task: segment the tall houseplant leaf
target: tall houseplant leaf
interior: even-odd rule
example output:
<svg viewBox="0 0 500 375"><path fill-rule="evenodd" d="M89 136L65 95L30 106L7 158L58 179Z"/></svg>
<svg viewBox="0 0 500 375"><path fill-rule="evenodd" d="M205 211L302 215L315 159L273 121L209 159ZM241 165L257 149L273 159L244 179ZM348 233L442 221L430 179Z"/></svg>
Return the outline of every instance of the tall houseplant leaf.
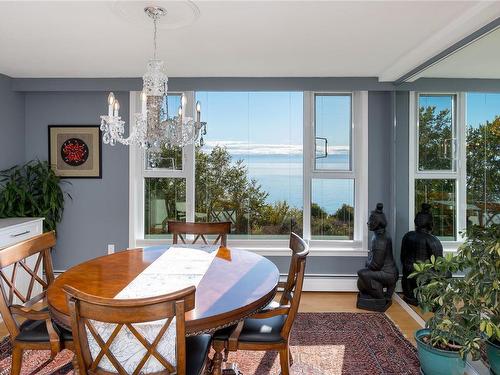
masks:
<svg viewBox="0 0 500 375"><path fill-rule="evenodd" d="M62 189L61 184L71 184L67 181L61 180L53 171L47 161L31 161L21 166L15 166L0 172L0 218L13 217L44 217L44 231L56 230L56 226L62 219L63 212L64 208L65 196L72 199L70 195Z"/></svg>

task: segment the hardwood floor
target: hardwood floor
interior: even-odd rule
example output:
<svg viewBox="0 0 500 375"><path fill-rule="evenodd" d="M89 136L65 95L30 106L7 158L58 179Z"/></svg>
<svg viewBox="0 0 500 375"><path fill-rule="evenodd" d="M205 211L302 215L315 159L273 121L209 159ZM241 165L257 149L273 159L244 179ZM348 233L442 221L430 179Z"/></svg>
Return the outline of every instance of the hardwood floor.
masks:
<svg viewBox="0 0 500 375"><path fill-rule="evenodd" d="M304 292L302 296L299 312L346 312L365 313L369 311L356 309L356 293L346 292ZM407 339L415 345L414 332L421 327L395 300L392 305L387 311L386 314L400 329Z"/></svg>
<svg viewBox="0 0 500 375"><path fill-rule="evenodd" d="M344 292L303 292L299 311L304 312L368 312L356 308L356 293ZM400 305L395 300L386 313L389 318L397 325L410 342L414 343L413 333L420 327ZM0 323L0 338L8 334L4 325Z"/></svg>

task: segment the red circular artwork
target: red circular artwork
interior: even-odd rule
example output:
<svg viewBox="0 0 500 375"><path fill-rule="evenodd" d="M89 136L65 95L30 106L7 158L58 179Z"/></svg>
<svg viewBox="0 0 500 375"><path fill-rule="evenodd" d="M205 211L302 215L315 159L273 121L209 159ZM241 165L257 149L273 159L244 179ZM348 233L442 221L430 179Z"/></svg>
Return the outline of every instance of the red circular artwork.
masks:
<svg viewBox="0 0 500 375"><path fill-rule="evenodd" d="M89 150L87 144L82 140L78 138L70 138L64 142L61 146L61 156L64 162L71 166L78 166L83 164L88 158L89 154Z"/></svg>

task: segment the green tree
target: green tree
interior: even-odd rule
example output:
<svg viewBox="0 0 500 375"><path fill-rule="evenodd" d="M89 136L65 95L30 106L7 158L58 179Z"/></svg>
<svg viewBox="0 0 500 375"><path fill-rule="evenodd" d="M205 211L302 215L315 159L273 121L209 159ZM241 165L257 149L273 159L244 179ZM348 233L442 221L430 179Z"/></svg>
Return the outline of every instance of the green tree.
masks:
<svg viewBox="0 0 500 375"><path fill-rule="evenodd" d="M266 202L269 195L256 180L249 177L248 169L243 160L234 161L226 148L217 146L207 153L197 147L195 157L195 220L200 221L231 221L233 225L232 232L236 234L271 235L287 235L292 231L302 236L303 210L291 206L285 201ZM161 225L164 232L167 219L183 220L185 216L185 178L153 178L146 180L146 213L146 233L150 233L159 229L153 229L155 222L153 205L159 200L165 201L166 216ZM313 202L311 209L312 232L323 235L336 235L352 237L353 207L344 204L334 215L329 215L326 210ZM182 161L177 157L180 153L174 150L163 150L160 160L171 159L175 157L178 163Z"/></svg>
<svg viewBox="0 0 500 375"><path fill-rule="evenodd" d="M479 225L483 226L488 225L500 210L500 117L497 116L493 121L489 121L476 127L469 126L466 137L467 145L467 196L468 210L467 217L478 216ZM447 109L436 112L436 106L429 106L419 108L419 170L450 170L453 162L452 143L452 120L450 111ZM435 229L437 236L454 236L455 210L453 205L443 203L457 199L453 180L444 180L432 179L430 180L417 180L416 185L416 208L423 202L430 202L433 206L433 212L439 223Z"/></svg>
<svg viewBox="0 0 500 375"><path fill-rule="evenodd" d="M498 116L491 122L489 121L476 127L469 126L467 136L467 187L468 203L474 205L469 211L480 210L476 212L478 217L479 225L484 226L489 225L495 214L500 213L500 117ZM471 216L476 213L470 212Z"/></svg>
<svg viewBox="0 0 500 375"><path fill-rule="evenodd" d="M419 112L419 170L450 170L452 167L452 119L450 109L445 109L436 113L436 106L429 106L427 107L420 107Z"/></svg>

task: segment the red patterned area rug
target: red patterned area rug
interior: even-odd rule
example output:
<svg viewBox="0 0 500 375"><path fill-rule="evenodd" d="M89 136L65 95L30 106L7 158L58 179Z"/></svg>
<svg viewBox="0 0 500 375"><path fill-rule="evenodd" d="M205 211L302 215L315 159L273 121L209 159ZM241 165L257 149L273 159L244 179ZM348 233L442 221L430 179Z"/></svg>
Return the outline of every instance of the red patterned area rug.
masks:
<svg viewBox="0 0 500 375"><path fill-rule="evenodd" d="M294 361L291 368L294 375L381 375L395 374L416 375L420 374L416 350L386 315L381 313L299 313L291 333L291 349ZM59 375L72 374L71 360L72 352L62 351L53 361L49 361L49 351L27 351L24 358L22 375L47 374ZM279 356L273 352L254 352L243 351L229 354L229 362L236 362L243 375L276 375L280 373L279 364ZM0 375L8 375L10 370L10 343L4 339L0 344Z"/></svg>

